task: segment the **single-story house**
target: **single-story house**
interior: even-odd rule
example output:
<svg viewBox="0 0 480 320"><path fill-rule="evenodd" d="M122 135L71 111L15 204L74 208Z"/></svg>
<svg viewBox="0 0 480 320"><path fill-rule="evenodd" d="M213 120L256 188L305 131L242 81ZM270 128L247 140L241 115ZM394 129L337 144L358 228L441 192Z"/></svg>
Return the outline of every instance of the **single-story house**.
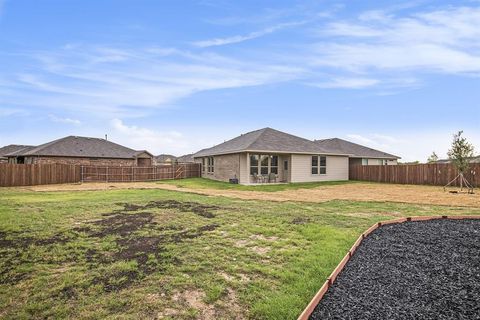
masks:
<svg viewBox="0 0 480 320"><path fill-rule="evenodd" d="M1 148L0 149L0 163L6 163L8 162L8 158L6 155L8 154L29 148L33 148L35 146L23 145L18 145L12 144L10 145L5 146Z"/></svg>
<svg viewBox="0 0 480 320"><path fill-rule="evenodd" d="M66 164L86 165L109 166L152 166L153 155L146 150L137 151L112 142L105 139L75 136L68 136L37 146L32 146L9 153L5 155L10 163L41 164L57 163Z"/></svg>
<svg viewBox="0 0 480 320"><path fill-rule="evenodd" d="M314 142L323 147L329 150L335 150L342 153L350 154L349 159L349 165L397 165L398 159L401 159L398 156L374 149L364 146L345 140L337 138L329 138L331 139L314 140Z"/></svg>
<svg viewBox="0 0 480 320"><path fill-rule="evenodd" d="M202 177L223 181L228 181L236 178L240 184L252 184L266 182L285 182L289 183L302 182L349 180L349 171L350 157L356 157L356 155L344 151L339 148L326 145L270 128L265 128L247 133L210 148L204 149L193 155L195 163L202 163Z"/></svg>
<svg viewBox="0 0 480 320"><path fill-rule="evenodd" d="M166 165L166 164L170 165L174 163L175 163L176 159L178 158L173 155L165 154L162 154L155 156L154 159L155 164L160 165Z"/></svg>

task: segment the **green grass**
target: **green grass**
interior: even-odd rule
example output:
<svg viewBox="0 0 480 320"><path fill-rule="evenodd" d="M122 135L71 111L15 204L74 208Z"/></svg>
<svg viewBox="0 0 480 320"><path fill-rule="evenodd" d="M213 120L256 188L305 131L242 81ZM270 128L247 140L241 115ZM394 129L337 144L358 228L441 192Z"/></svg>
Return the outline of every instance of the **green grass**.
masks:
<svg viewBox="0 0 480 320"><path fill-rule="evenodd" d="M309 203L248 201L161 190L123 190L39 193L2 189L0 196L0 318L9 319L44 318L136 318L154 318L163 316L178 319L193 319L202 314L218 319L231 319L238 315L252 319L295 319L354 242L361 232L377 221L408 215L479 214L480 209L369 202L335 201L317 204ZM125 203L136 205L130 206L125 211Z"/></svg>
<svg viewBox="0 0 480 320"><path fill-rule="evenodd" d="M202 178L187 178L189 179L169 180L163 180L156 183L174 185L181 188L207 189L230 190L255 191L274 192L286 190L290 190L307 189L322 186L330 186L346 184L359 183L355 181L331 181L317 182L274 184L245 185L233 184L225 182Z"/></svg>

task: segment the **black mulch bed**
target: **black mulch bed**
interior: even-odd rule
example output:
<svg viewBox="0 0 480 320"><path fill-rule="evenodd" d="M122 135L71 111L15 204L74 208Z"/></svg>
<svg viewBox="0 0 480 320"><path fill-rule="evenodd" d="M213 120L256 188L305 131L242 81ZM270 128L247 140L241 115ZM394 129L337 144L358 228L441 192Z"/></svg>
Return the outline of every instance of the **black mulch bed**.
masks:
<svg viewBox="0 0 480 320"><path fill-rule="evenodd" d="M367 237L360 246L332 286L327 292L312 314L310 319L463 319L480 319L480 220L432 220L420 222L411 222L382 226Z"/></svg>

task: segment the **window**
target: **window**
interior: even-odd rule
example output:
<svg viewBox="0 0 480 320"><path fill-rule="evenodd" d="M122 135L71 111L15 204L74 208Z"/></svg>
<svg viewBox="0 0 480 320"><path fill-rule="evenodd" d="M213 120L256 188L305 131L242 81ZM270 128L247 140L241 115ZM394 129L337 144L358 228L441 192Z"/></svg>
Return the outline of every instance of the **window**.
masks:
<svg viewBox="0 0 480 320"><path fill-rule="evenodd" d="M205 172L205 158L202 158L202 171Z"/></svg>
<svg viewBox="0 0 480 320"><path fill-rule="evenodd" d="M250 155L250 175L254 175L257 174L258 176L258 170L259 156L257 155Z"/></svg>
<svg viewBox="0 0 480 320"><path fill-rule="evenodd" d="M312 174L318 174L318 156L312 156Z"/></svg>
<svg viewBox="0 0 480 320"><path fill-rule="evenodd" d="M269 156L265 155L261 155L260 158L260 163L261 167L260 171L262 175L266 175L268 174Z"/></svg>
<svg viewBox="0 0 480 320"><path fill-rule="evenodd" d="M316 175L317 174L326 174L326 167L327 165L326 156L312 156L312 160L311 173Z"/></svg>
<svg viewBox="0 0 480 320"><path fill-rule="evenodd" d="M208 157L207 159L208 167L207 169L208 173L214 173L214 157Z"/></svg>
<svg viewBox="0 0 480 320"><path fill-rule="evenodd" d="M318 157L320 158L320 174L326 174L326 158L327 157L323 156Z"/></svg>
<svg viewBox="0 0 480 320"><path fill-rule="evenodd" d="M267 175L271 173L278 174L278 170L279 162L278 156L274 155L261 155L255 154L250 156L250 175L260 174L263 175Z"/></svg>
<svg viewBox="0 0 480 320"><path fill-rule="evenodd" d="M276 174L278 174L278 156L270 156L270 172Z"/></svg>
<svg viewBox="0 0 480 320"><path fill-rule="evenodd" d="M287 171L288 171L288 160L285 160L284 163L284 170Z"/></svg>
<svg viewBox="0 0 480 320"><path fill-rule="evenodd" d="M362 165L368 165L368 159L362 159Z"/></svg>

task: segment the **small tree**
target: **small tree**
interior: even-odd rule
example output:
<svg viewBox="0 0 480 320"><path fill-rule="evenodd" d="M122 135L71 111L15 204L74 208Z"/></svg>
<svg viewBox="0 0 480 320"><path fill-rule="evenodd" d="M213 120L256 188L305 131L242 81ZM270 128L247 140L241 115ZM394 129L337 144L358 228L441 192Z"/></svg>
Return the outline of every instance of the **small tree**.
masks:
<svg viewBox="0 0 480 320"><path fill-rule="evenodd" d="M438 157L436 153L435 154L434 150L427 160L428 163L434 163L438 161Z"/></svg>
<svg viewBox="0 0 480 320"><path fill-rule="evenodd" d="M456 135L455 133L451 148L448 152L449 158L462 175L469 167L469 159L473 157L474 153L474 149L473 145L469 143L465 137L462 137L463 131L459 131Z"/></svg>
<svg viewBox="0 0 480 320"><path fill-rule="evenodd" d="M474 148L472 144L468 142L466 138L462 136L463 131L459 131L458 133L454 134L454 136L451 148L448 152L449 158L454 165L459 171L459 175L446 186L451 184L459 178L460 184L460 188L463 189L464 183L473 193L473 188L470 184L464 177L464 173L468 170L470 165L469 160L473 157L474 153Z"/></svg>

